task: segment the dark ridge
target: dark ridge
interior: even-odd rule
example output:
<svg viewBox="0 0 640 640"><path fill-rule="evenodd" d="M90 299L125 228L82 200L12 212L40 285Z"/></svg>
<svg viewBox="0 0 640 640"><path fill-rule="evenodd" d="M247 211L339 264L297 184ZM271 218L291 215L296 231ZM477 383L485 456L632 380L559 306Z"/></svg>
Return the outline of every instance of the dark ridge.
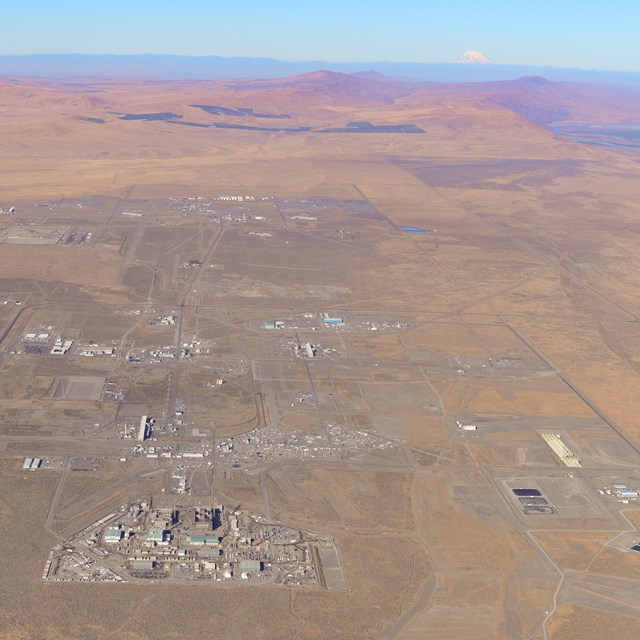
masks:
<svg viewBox="0 0 640 640"><path fill-rule="evenodd" d="M162 121L171 124L176 124L193 127L227 129L251 131L297 133L314 131L313 126L283 127L266 127L224 122L200 123L182 120L182 116L169 112L161 113L139 114L128 114L118 117L123 120ZM373 125L368 122L349 122L346 127L331 128L316 130L317 133L374 133L411 134L426 133L423 129L413 124L387 125Z"/></svg>
<svg viewBox="0 0 640 640"><path fill-rule="evenodd" d="M521 85L542 86L554 84L546 78L538 75L529 75L518 78L513 82Z"/></svg>
<svg viewBox="0 0 640 640"><path fill-rule="evenodd" d="M126 114L118 118L122 120L126 120L163 121L173 120L182 118L182 116L171 112L162 112L160 113L134 114Z"/></svg>
<svg viewBox="0 0 640 640"><path fill-rule="evenodd" d="M214 123L211 125L217 128L230 129L236 129L256 131L281 132L304 132L311 131L312 127L308 126L294 127L263 127L225 123Z"/></svg>
<svg viewBox="0 0 640 640"><path fill-rule="evenodd" d="M246 114L239 110L216 106L198 105L194 104L188 106L198 108L212 115L216 115L221 116L221 115L232 116L245 116Z"/></svg>
<svg viewBox="0 0 640 640"><path fill-rule="evenodd" d="M413 124L387 125L373 125L368 122L349 122L346 127L340 128L329 128L321 130L320 133L391 133L412 134L425 133L425 130Z"/></svg>
<svg viewBox="0 0 640 640"><path fill-rule="evenodd" d="M83 121L91 122L94 123L103 124L107 121L105 119L93 117L82 117L82 115L79 119Z"/></svg>
<svg viewBox="0 0 640 640"><path fill-rule="evenodd" d="M548 124L570 120L571 116L571 112L561 105L551 106L547 106L527 103L526 101L515 99L504 99L497 101L498 105L509 109L520 115L525 117L533 122L544 124Z"/></svg>
<svg viewBox="0 0 640 640"><path fill-rule="evenodd" d="M281 119L289 119L292 117L288 114L273 114L253 113L254 117L259 118Z"/></svg>
<svg viewBox="0 0 640 640"><path fill-rule="evenodd" d="M289 119L291 117L287 114L277 114L257 113L251 108L241 108L233 109L219 106L201 105L193 105L189 105L189 106L203 110L211 115L228 116L242 117L246 116L258 118Z"/></svg>
<svg viewBox="0 0 640 640"><path fill-rule="evenodd" d="M168 120L165 122L172 124L204 128L208 128L213 125L205 123L200 123L189 121L172 120Z"/></svg>

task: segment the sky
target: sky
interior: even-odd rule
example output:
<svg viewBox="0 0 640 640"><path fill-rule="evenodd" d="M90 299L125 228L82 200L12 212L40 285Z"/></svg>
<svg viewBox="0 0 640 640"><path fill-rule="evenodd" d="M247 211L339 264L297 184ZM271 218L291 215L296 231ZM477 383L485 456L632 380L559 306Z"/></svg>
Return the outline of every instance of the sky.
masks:
<svg viewBox="0 0 640 640"><path fill-rule="evenodd" d="M268 57L282 60L451 62L468 49L481 50L495 63L635 71L640 71L640 51L637 47L640 4L637 0L384 0L321 0L315 3L304 0L141 0L23 0L6 3L2 11L3 32L0 42L1 54L58 53L172 54Z"/></svg>

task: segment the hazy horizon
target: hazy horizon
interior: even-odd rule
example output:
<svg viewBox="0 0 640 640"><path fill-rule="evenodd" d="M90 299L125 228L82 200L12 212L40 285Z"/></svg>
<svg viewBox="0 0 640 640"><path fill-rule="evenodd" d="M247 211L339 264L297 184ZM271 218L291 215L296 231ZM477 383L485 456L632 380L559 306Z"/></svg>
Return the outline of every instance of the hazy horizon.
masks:
<svg viewBox="0 0 640 640"><path fill-rule="evenodd" d="M484 51L468 49L460 52L459 58L468 51L479 51L489 57L490 63L486 65L469 63L465 64L456 60L435 60L431 61L376 59L361 60L349 59L332 60L328 59L294 58L273 57L265 55L247 56L237 55L233 56L214 53L206 54L186 54L151 51L138 53L130 52L110 52L106 51L88 53L79 51L57 52L36 51L31 53L12 53L0 52L0 57L28 58L33 57L87 57L104 58L108 57L121 58L142 58L146 57L179 58L198 60L217 59L232 60L236 59L249 60L259 60L289 64L317 65L317 70L323 70L322 65L353 65L379 64L435 66L440 65L480 66L550 69L562 69L589 72L610 72L623 74L627 73L631 74L640 73L640 67L636 70L623 70L604 67L571 66L557 65L544 65L528 63L518 63L496 62Z"/></svg>
<svg viewBox="0 0 640 640"><path fill-rule="evenodd" d="M107 4L85 5L73 0L64 0L34 10L30 6L14 4L5 9L6 23L13 27L4 34L0 55L46 55L59 54L140 55L158 51L157 55L256 57L293 62L323 60L331 63L377 61L431 64L453 62L467 49L482 51L496 64L620 71L640 71L640 63L634 47L635 26L640 20L640 6L624 1L617 11L569 0L560 5L544 0L531 6L512 6L506 12L503 3L492 0L481 3L459 0L435 7L404 0L395 3L393 10L378 0L361 7L357 3L344 6L336 0L327 0L321 10L281 0L266 6L254 0L245 1L241 14L231 6L214 6L201 0L183 2L179 11L167 1L133 4L117 0Z"/></svg>
<svg viewBox="0 0 640 640"><path fill-rule="evenodd" d="M159 54L54 54L0 55L0 76L84 80L96 79L183 80L203 80L244 78L265 79L298 76L321 70L347 74L373 72L392 78L431 83L472 83L510 81L529 76L540 76L553 82L575 82L634 87L640 86L640 73L620 71L522 65L434 63L376 61L334 63L324 60L290 62L271 58L167 55Z"/></svg>

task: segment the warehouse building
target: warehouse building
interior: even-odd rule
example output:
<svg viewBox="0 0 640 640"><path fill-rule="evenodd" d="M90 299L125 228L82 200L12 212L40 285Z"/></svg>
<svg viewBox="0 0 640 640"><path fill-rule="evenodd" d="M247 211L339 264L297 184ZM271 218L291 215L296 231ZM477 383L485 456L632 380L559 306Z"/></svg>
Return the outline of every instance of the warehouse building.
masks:
<svg viewBox="0 0 640 640"><path fill-rule="evenodd" d="M120 542L122 538L123 532L121 526L116 524L108 527L104 530L103 541L107 544L116 544Z"/></svg>
<svg viewBox="0 0 640 640"><path fill-rule="evenodd" d="M191 534L187 536L187 541L191 544L195 546L215 546L220 544L220 537L203 534Z"/></svg>
<svg viewBox="0 0 640 640"><path fill-rule="evenodd" d="M247 578L249 573L259 573L262 569L262 565L260 561L254 560L242 560L239 564L239 570L242 578Z"/></svg>
<svg viewBox="0 0 640 640"><path fill-rule="evenodd" d="M147 542L159 545L165 543L165 531L161 528L155 527L149 529L146 538Z"/></svg>

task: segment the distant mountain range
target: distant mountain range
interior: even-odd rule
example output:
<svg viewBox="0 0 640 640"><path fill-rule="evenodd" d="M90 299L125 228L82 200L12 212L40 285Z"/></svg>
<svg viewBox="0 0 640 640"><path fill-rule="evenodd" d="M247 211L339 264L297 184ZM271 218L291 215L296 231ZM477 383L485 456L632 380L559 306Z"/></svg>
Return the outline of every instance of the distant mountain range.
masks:
<svg viewBox="0 0 640 640"><path fill-rule="evenodd" d="M344 73L373 72L404 79L425 82L478 82L511 80L524 76L542 76L552 81L601 83L634 86L640 86L640 72L625 72L516 65L486 64L387 62L355 62L333 63L322 61L287 62L268 58L255 58L208 56L198 57L171 55L96 55L74 54L36 54L32 55L0 55L0 75L54 78L131 78L159 80L226 78L273 78L302 74L321 69ZM478 56L465 55L465 61L479 62Z"/></svg>
<svg viewBox="0 0 640 640"><path fill-rule="evenodd" d="M4 113L18 112L26 104L57 113L67 127L70 112L83 122L112 125L121 121L145 123L151 122L202 128L211 127L276 132L300 132L381 133L375 126L385 126L384 133L415 133L429 128L435 122L445 122L447 126L468 126L473 119L488 117L495 123L502 118L506 127L521 119L543 127L571 124L636 124L640 106L640 86L618 86L605 84L550 81L537 75L503 81L455 83L432 83L385 76L375 72L345 73L321 70L294 76L273 78L148 80L138 79L62 79L14 77L0 78L0 93ZM451 111L461 114L458 124L450 122Z"/></svg>

